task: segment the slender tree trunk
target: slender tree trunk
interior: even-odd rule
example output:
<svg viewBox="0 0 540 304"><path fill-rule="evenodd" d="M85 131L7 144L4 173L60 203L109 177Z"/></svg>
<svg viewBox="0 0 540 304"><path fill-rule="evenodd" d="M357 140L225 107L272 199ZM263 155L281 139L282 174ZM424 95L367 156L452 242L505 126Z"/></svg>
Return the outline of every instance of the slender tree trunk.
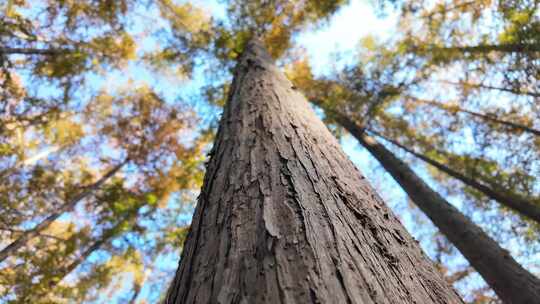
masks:
<svg viewBox="0 0 540 304"><path fill-rule="evenodd" d="M448 112L460 112L468 114L472 116L477 117L485 121L489 121L497 123L505 126L509 128L526 132L530 133L537 136L540 136L540 131L530 127L516 123L511 122L498 118L492 114L485 114L476 112L458 107L450 106L435 101L413 98L415 103L417 102L433 106Z"/></svg>
<svg viewBox="0 0 540 304"><path fill-rule="evenodd" d="M223 114L200 196L175 278L169 288L166 303L364 303L462 303L461 299L442 277L397 219L360 174L304 98L272 63L270 57L257 40L248 44L237 66L228 101Z"/></svg>
<svg viewBox="0 0 540 304"><path fill-rule="evenodd" d="M39 233L45 229L64 213L70 211L75 207L77 203L90 195L100 188L102 184L115 174L127 163L128 159L127 159L114 167L97 181L82 192L74 197L54 211L54 212L33 228L24 232L14 241L0 251L0 262L4 261L4 260L23 246L31 239L39 235Z"/></svg>
<svg viewBox="0 0 540 304"><path fill-rule="evenodd" d="M508 191L498 191L475 180L450 168L445 165L412 150L394 140L388 138L377 132L371 131L370 132L378 136L431 165L450 176L459 180L466 185L479 191L488 197L499 202L499 203L512 210L535 221L540 224L540 205L536 204Z"/></svg>
<svg viewBox="0 0 540 304"><path fill-rule="evenodd" d="M387 149L365 133L364 129L357 125L351 120L342 115L336 117L337 121L355 137L382 165L402 187L415 204L429 217L434 224L457 248L469 262L481 275L504 303L518 304L537 303L540 298L540 280L526 270L512 258L508 251L502 248L483 231L419 178L412 169L396 157Z"/></svg>

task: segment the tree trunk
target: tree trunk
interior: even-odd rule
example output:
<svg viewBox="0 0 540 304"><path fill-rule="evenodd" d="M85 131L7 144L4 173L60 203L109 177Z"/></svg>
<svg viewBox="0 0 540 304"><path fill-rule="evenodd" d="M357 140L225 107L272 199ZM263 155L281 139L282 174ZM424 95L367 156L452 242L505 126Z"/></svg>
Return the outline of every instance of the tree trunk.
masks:
<svg viewBox="0 0 540 304"><path fill-rule="evenodd" d="M0 263L23 246L31 239L39 235L39 233L48 227L59 217L64 213L70 211L75 207L77 203L93 193L106 181L115 174L127 163L129 159L127 159L114 167L93 184L61 206L32 229L26 231L14 241L0 251Z"/></svg>
<svg viewBox="0 0 540 304"><path fill-rule="evenodd" d="M482 193L488 197L498 202L504 206L540 224L540 205L536 204L508 191L504 188L503 191L496 190L458 172L445 165L412 150L402 145L396 141L388 138L374 131L369 131L378 136L402 149L450 176L459 180L466 185Z"/></svg>
<svg viewBox="0 0 540 304"><path fill-rule="evenodd" d="M433 223L457 248L469 262L480 274L504 303L518 304L537 303L540 298L540 280L526 270L512 258L508 251L503 249L483 231L419 178L410 167L393 155L393 153L367 135L362 128L344 116L336 115L337 121L355 137L383 166L401 186L416 205L430 218Z"/></svg>
<svg viewBox="0 0 540 304"><path fill-rule="evenodd" d="M229 98L222 117L203 186L177 272L167 294L166 303L394 303L462 303L461 299L442 277L397 219L360 174L304 98L272 63L270 58L258 41L251 41L237 64Z"/></svg>

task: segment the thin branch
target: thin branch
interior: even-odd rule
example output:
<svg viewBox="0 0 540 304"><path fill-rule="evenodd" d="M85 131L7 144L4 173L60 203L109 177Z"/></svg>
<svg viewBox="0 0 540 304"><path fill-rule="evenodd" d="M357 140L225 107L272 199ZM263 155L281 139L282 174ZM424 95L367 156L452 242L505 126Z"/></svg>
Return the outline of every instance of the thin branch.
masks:
<svg viewBox="0 0 540 304"><path fill-rule="evenodd" d="M100 188L102 184L106 182L109 178L116 174L129 160L128 158L114 167L93 184L84 188L86 189L62 205L54 212L32 229L28 230L17 239L0 251L0 263L10 255L23 246L31 239L36 236L45 229L64 213L73 209L78 202L90 195L95 191Z"/></svg>
<svg viewBox="0 0 540 304"><path fill-rule="evenodd" d="M44 233L40 233L35 236L37 237L44 237L54 239L58 241L64 242L67 240L63 238L62 238L52 235ZM28 231L27 230L23 230L6 227L0 227L0 230L12 232L10 233L18 233L23 234Z"/></svg>
<svg viewBox="0 0 540 304"><path fill-rule="evenodd" d="M507 188L503 191L499 191L483 184L471 177L469 177L439 162L413 150L386 136L373 130L365 129L370 133L379 137L427 163L433 166L439 170L452 177L459 180L465 185L473 188L510 209L539 223L540 223L540 206L532 202L521 196L511 192Z"/></svg>
<svg viewBox="0 0 540 304"><path fill-rule="evenodd" d="M469 275L475 271L474 268L469 266L463 270L454 272L454 273L446 277L446 279L450 284L454 284L456 282L461 280Z"/></svg>
<svg viewBox="0 0 540 304"><path fill-rule="evenodd" d="M517 95L525 95L535 97L540 97L540 93L536 92L528 91L524 91L513 89L497 87L483 84L470 83L460 82L455 82L444 80L443 80L439 82L449 84L451 85L468 87L478 89L480 88L483 89L493 90L507 92Z"/></svg>
<svg viewBox="0 0 540 304"><path fill-rule="evenodd" d="M540 130L535 129L524 125L500 119L495 116L497 114L486 114L473 111L454 106L444 104L439 102L411 97L411 99L417 102L425 104L434 106L448 112L455 112L453 111L462 112L482 119L485 121L489 121L497 123L505 126L512 129L524 131L540 137Z"/></svg>
<svg viewBox="0 0 540 304"><path fill-rule="evenodd" d="M431 47L426 50L432 51L446 52L459 52L473 54L485 54L493 52L508 53L533 53L540 52L540 44L537 43L531 44L513 43L515 44L491 44L468 46L463 46L441 47Z"/></svg>
<svg viewBox="0 0 540 304"><path fill-rule="evenodd" d="M13 55L17 54L22 55L35 55L52 56L68 54L73 52L73 50L67 49L48 49L26 48L18 48L0 47L0 54L7 55Z"/></svg>

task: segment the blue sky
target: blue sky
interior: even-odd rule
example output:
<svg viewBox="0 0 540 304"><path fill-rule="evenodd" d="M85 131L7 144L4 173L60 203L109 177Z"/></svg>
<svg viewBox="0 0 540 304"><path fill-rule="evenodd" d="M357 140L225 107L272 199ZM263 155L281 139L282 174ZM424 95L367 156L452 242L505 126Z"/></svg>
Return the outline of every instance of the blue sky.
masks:
<svg viewBox="0 0 540 304"><path fill-rule="evenodd" d="M295 38L296 43L307 52L315 74L320 75L330 74L334 70L338 70L343 64L353 62L357 57L357 48L361 38L369 34L382 39L390 37L397 21L396 14L390 14L383 18L376 16L372 7L367 1L355 0L338 11L326 24L315 29L309 28ZM411 214L406 195L393 180L376 162L365 150L360 147L354 139L346 135L342 140L343 148L353 162L357 165L387 202L400 217L410 231L415 231L418 238L424 235L431 236L432 227L429 222L420 229L414 220L419 214ZM190 92L195 93L204 82L202 74L195 73L194 79L184 88L189 96ZM176 268L177 263L175 254L162 257L158 262L162 268L171 270ZM216 3L205 1L200 4L205 6L217 16L223 16L223 7ZM152 299L156 294L151 295L147 286L141 293L140 299ZM339 52L341 61L336 63L335 57ZM464 260L456 260L454 264L463 264Z"/></svg>
<svg viewBox="0 0 540 304"><path fill-rule="evenodd" d="M395 30L397 19L397 13L391 13L383 17L377 16L369 1L351 0L350 4L340 9L326 24L315 29L309 28L295 37L296 44L305 50L316 75L330 74L334 70L338 70L346 63L354 62L357 57L357 48L361 38L370 35L383 39L391 37ZM420 240L425 249L429 252L433 245L431 238L434 228L426 218L411 206L405 194L387 173L378 165L376 161L348 135L341 139L344 150L399 217L410 232ZM205 82L204 73L196 71L192 80L188 80L165 76L156 80L155 75L137 65L131 65L124 73L118 72L104 75L94 75L89 84L92 90L101 87L109 89L116 83L123 83L119 86L133 86L125 82L129 77L137 83L151 83L171 101L180 97L188 100L197 94ZM167 282L162 281L157 272L149 274L149 281L156 280L162 289L157 291L151 289L157 285L146 285L138 297L139 301L146 299L152 304L167 286ZM159 269L172 274L178 263L178 252L173 252L159 257L154 263ZM199 0L194 3L207 8L217 18L224 18L224 6L217 0ZM110 291L115 293L114 299L120 303L120 296L125 296L132 288L130 275L118 278L124 281ZM415 166L417 173L436 188L436 185L423 166ZM465 265L465 260L459 256L448 263L457 266ZM461 286L466 289L482 283L477 276L467 282L471 286ZM107 293L95 302L110 303L111 299ZM461 201L453 196L448 199L458 207L463 207ZM152 48L153 40L148 38L142 48ZM510 242L512 253L518 253L519 246ZM190 214L183 213L179 216L185 221L189 220ZM203 106L198 109L201 113L213 111ZM339 53L341 61L336 62L335 57ZM92 257L99 260L99 255ZM144 23L136 26L144 27Z"/></svg>
<svg viewBox="0 0 540 304"><path fill-rule="evenodd" d="M360 39L368 35L381 39L390 38L396 29L397 13L392 12L382 17L376 15L372 6L369 2L360 0L351 0L350 4L340 9L327 23L315 29L309 28L295 37L296 44L305 50L316 75L326 75L335 70L339 70L344 64L354 62L357 58L357 51ZM357 142L349 136L344 136L341 141L344 150L372 184L387 203L400 218L411 234L420 240L423 247L429 254L433 249L433 242L432 237L435 229L426 217L410 204L407 197L397 184ZM193 79L182 85L183 96L189 99L190 95L195 95L204 83L204 74L195 72ZM206 8L219 18L224 16L224 6L217 1L201 1L197 3ZM177 255L169 254L156 261L160 268L170 271L175 269L177 265ZM166 95L173 94L178 83L173 79L164 79L159 85ZM477 274L472 277L459 287L465 290L482 286L482 281ZM436 185L423 166L415 166L417 173L436 189ZM149 286L145 286L139 297L153 302L158 293L152 293ZM447 261L448 264L461 269L467 263L458 253L455 258ZM459 208L463 207L462 201L454 197L448 197L449 201ZM153 81L150 75L139 74L139 79L143 81ZM510 249L516 254L519 247L515 243ZM137 74L137 67L132 67L131 74ZM131 285L126 283L125 287L128 293ZM336 61L336 56L339 52L340 61ZM204 113L208 109L201 109Z"/></svg>
<svg viewBox="0 0 540 304"><path fill-rule="evenodd" d="M315 74L327 74L334 68L338 68L333 60L333 56L337 53L342 54L346 62L355 58L360 39L366 36L371 35L383 39L389 38L395 28L397 20L397 12L393 12L383 18L376 15L372 5L368 1L356 0L352 0L349 4L338 11L329 21L328 26L325 26L315 31L308 30L298 36L296 40L298 44L304 48L309 56Z"/></svg>
<svg viewBox="0 0 540 304"><path fill-rule="evenodd" d="M381 38L385 38L390 36L395 25L396 15L391 15L385 18L380 18L376 16L373 9L367 1L352 0L349 5L342 8L325 24L316 28L310 27L295 37L296 44L305 50L313 67L315 74L320 75L328 74L342 67L344 63L350 63L356 59L357 47L361 38L367 35L373 35ZM404 201L406 197L389 176L383 177L379 174L381 170L367 152L359 147L354 139L347 136L342 140L344 149L358 167L368 171L366 176L378 185L387 185L389 180L394 187L384 187L385 198L392 198L392 202ZM196 71L193 78L182 86L183 96L188 97L195 94L205 82L203 78L204 74ZM212 12L213 17L224 18L224 6L217 1L196 1L194 2ZM178 256L174 254L169 254L156 261L160 268L172 270L176 268ZM160 81L160 87L166 94L175 92L172 87L179 84L172 79L171 83L167 81ZM157 294L151 293L149 285L144 287L138 299L147 299L152 302ZM131 75L138 75L139 80L153 82L150 75L139 73L137 67L132 67ZM338 63L334 60L338 52L341 56L342 62ZM405 213L405 221L413 220ZM130 284L125 284L126 291L129 292ZM373 179L374 175L381 179ZM203 113L208 109L202 109ZM398 208L396 203L394 209Z"/></svg>

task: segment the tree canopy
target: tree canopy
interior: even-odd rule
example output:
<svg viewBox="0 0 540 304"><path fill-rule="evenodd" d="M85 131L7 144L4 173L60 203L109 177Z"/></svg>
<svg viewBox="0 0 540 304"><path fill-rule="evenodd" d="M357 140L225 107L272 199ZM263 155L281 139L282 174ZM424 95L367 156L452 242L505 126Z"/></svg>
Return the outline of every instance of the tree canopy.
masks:
<svg viewBox="0 0 540 304"><path fill-rule="evenodd" d="M85 303L90 302L153 303L164 297L168 283L173 277L178 256L189 228L194 203L201 186L218 119L231 84L233 66L249 40L257 36L296 87L305 95L344 146L358 146L338 117L344 116L409 165L426 183L482 229L533 275L540 276L540 2L536 0L496 1L491 0L381 1L368 4L379 19L396 18L387 35L365 35L359 38L352 53L338 48L321 73L316 47L301 44L302 35L314 35L331 26L355 1L270 0L190 1L160 0L9 0L0 5L0 261L0 303ZM360 162L377 177L372 181L394 209L404 211L401 220L463 297L470 303L493 303L498 297L453 246L402 193L390 194L399 187L364 149Z"/></svg>

